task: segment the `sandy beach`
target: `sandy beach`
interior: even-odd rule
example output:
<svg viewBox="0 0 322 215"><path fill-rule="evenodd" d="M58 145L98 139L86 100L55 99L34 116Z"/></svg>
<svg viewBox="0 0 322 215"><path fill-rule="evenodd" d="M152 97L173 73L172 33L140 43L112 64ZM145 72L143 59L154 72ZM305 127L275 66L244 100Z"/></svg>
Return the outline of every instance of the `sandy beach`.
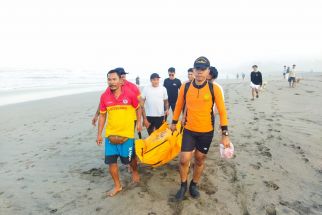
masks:
<svg viewBox="0 0 322 215"><path fill-rule="evenodd" d="M91 125L91 119L98 103L100 92L79 94L4 106L0 106L0 214L144 214L148 215L163 214L256 214L322 214L322 111L322 73L307 73L295 88L289 88L286 80L275 78L264 79L268 83L256 101L251 101L249 80L222 81L229 115L231 139L235 146L235 155L233 159L225 160L220 158L217 131L208 155L207 164L200 183L201 198L197 200L191 198L187 192L186 199L180 203L174 201L174 196L179 186L178 158L163 166L156 169L141 165L139 169L141 180L140 184L131 184L131 176L126 166L120 166L120 175L124 189L121 193L112 198L106 197L105 192L113 188L113 182L104 163L104 147L99 147L95 144L97 129Z"/></svg>

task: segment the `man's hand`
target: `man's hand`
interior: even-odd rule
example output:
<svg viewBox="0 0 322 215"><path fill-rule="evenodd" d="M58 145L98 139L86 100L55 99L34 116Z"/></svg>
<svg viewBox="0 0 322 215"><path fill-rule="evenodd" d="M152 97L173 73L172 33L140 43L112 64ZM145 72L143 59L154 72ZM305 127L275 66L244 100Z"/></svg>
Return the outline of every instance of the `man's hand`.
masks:
<svg viewBox="0 0 322 215"><path fill-rule="evenodd" d="M177 130L176 128L176 124L171 124L170 126L170 130L173 132Z"/></svg>
<svg viewBox="0 0 322 215"><path fill-rule="evenodd" d="M224 148L229 148L230 146L230 140L228 136L222 135L222 142L224 146Z"/></svg>
<svg viewBox="0 0 322 215"><path fill-rule="evenodd" d="M142 127L141 123L137 123L136 127L138 132L141 132L142 131Z"/></svg>
<svg viewBox="0 0 322 215"><path fill-rule="evenodd" d="M150 124L150 122L146 119L145 118L143 122L145 127L148 128L149 128Z"/></svg>
<svg viewBox="0 0 322 215"><path fill-rule="evenodd" d="M95 126L96 126L96 123L98 119L99 115L96 113L93 118L92 121L92 125Z"/></svg>
<svg viewBox="0 0 322 215"><path fill-rule="evenodd" d="M99 147L102 143L103 139L101 135L98 135L97 138L96 142Z"/></svg>
<svg viewBox="0 0 322 215"><path fill-rule="evenodd" d="M166 110L165 112L165 116L168 116L169 114L169 110Z"/></svg>

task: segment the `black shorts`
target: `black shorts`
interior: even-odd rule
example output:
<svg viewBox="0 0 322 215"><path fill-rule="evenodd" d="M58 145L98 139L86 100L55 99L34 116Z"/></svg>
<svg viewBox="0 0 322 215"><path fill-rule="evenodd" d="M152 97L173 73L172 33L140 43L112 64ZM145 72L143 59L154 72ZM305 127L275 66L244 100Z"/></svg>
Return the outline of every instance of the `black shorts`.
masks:
<svg viewBox="0 0 322 215"><path fill-rule="evenodd" d="M212 141L214 135L214 131L206 132L194 132L186 129L185 128L183 132L183 136L182 143L181 152L190 152L196 149L202 153L205 154L207 154Z"/></svg>
<svg viewBox="0 0 322 215"><path fill-rule="evenodd" d="M155 117L147 116L147 120L148 120L150 124L149 128L147 128L148 133L150 134L155 130L153 129L157 129L160 128L165 118L164 117L164 116L159 117Z"/></svg>

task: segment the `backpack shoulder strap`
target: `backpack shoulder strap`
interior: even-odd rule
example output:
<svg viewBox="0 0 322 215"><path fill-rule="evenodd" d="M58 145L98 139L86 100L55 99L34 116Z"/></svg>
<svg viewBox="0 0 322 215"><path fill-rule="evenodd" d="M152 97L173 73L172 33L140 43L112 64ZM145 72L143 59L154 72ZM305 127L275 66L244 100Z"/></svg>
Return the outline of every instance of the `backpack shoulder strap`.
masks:
<svg viewBox="0 0 322 215"><path fill-rule="evenodd" d="M186 103L186 95L191 83L191 81L190 81L185 84L184 93L184 103Z"/></svg>
<svg viewBox="0 0 322 215"><path fill-rule="evenodd" d="M213 83L212 83L208 81L208 84L209 88L212 98L212 106L213 106L215 101L214 90Z"/></svg>

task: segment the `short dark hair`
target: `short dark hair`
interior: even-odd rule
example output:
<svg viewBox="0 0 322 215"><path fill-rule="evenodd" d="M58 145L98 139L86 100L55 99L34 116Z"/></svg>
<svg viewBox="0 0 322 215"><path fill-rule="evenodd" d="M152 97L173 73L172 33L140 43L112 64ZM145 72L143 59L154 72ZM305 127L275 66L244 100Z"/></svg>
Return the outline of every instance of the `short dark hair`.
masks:
<svg viewBox="0 0 322 215"><path fill-rule="evenodd" d="M189 68L188 70L188 74L190 72L193 72L193 68Z"/></svg>
<svg viewBox="0 0 322 215"><path fill-rule="evenodd" d="M258 68L258 66L257 65L253 65L252 68L256 68L254 67Z"/></svg>
<svg viewBox="0 0 322 215"><path fill-rule="evenodd" d="M211 66L210 65L209 71L210 69L210 73L209 74L211 75L212 79L217 79L218 75L218 71L215 67Z"/></svg>
<svg viewBox="0 0 322 215"><path fill-rule="evenodd" d="M168 72L175 73L175 68L174 67L170 67L168 70Z"/></svg>
<svg viewBox="0 0 322 215"><path fill-rule="evenodd" d="M109 75L114 73L117 74L117 75L120 79L121 77L120 73L116 70L110 70L107 74L107 78L108 76Z"/></svg>

